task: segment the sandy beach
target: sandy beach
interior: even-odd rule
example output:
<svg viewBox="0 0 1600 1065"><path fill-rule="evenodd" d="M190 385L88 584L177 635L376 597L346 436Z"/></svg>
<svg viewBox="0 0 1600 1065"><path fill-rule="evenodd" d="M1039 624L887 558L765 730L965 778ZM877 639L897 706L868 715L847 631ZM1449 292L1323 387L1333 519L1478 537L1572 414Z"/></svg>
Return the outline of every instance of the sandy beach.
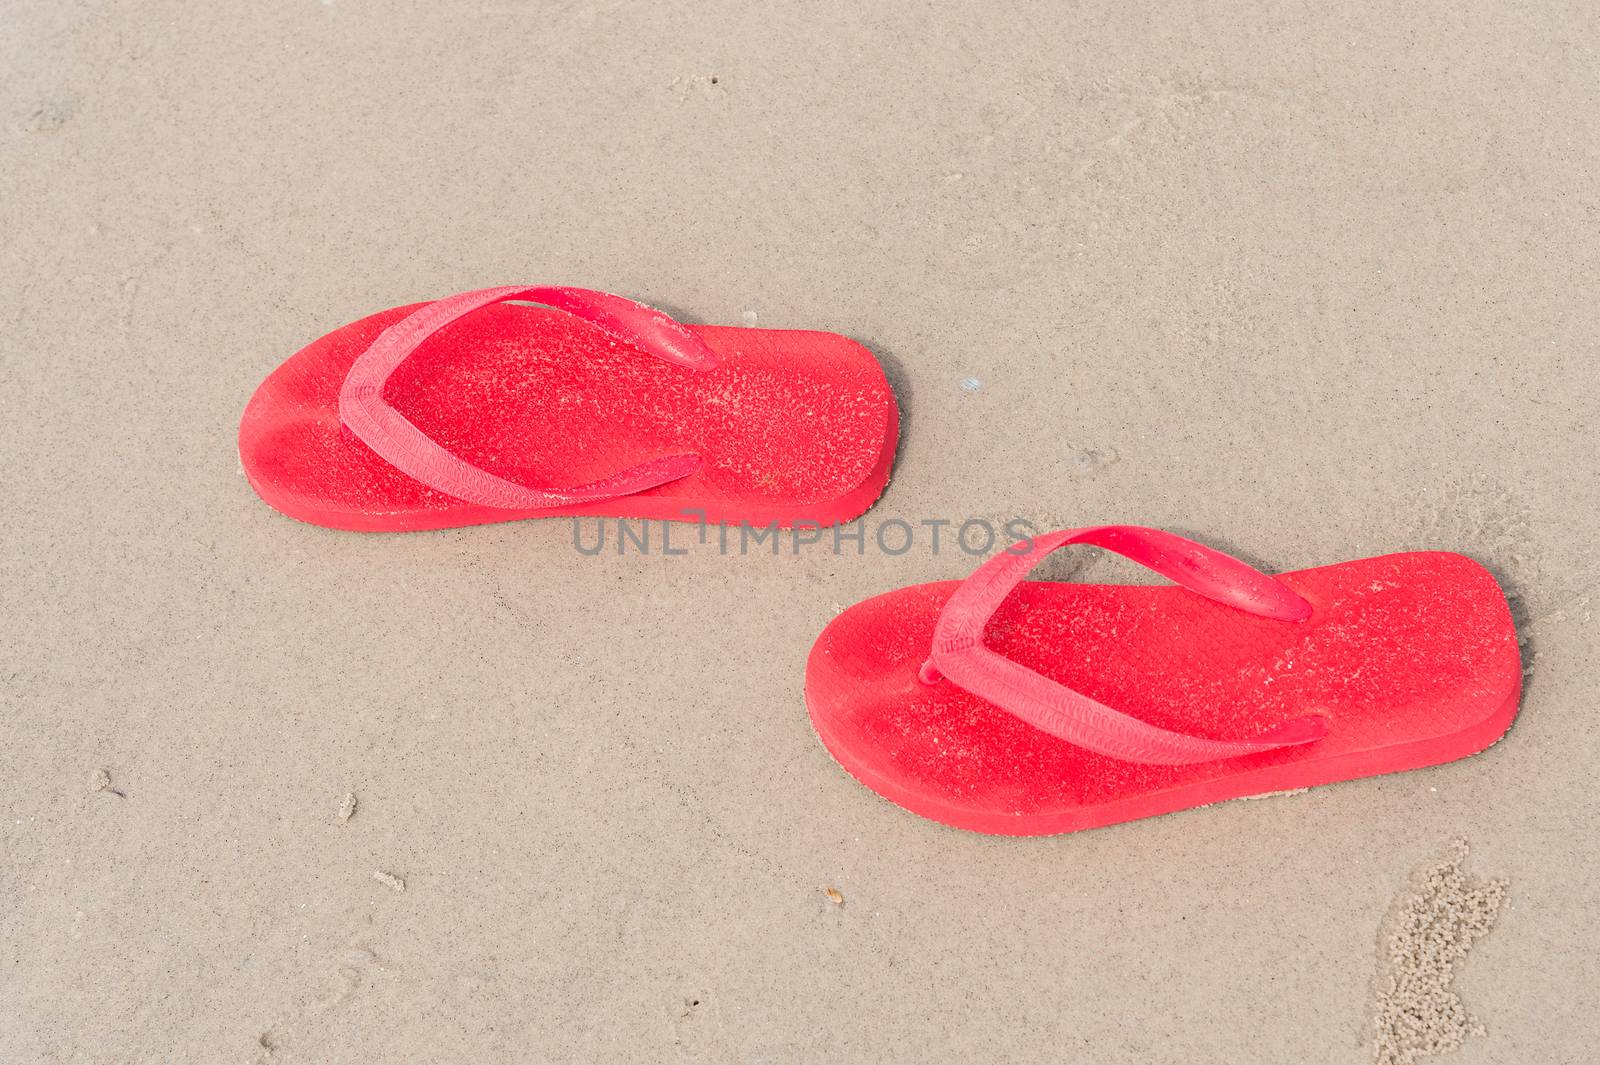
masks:
<svg viewBox="0 0 1600 1065"><path fill-rule="evenodd" d="M1472 1024L1451 1064L1592 1062L1600 1010L1600 859L1595 852L1600 563L1595 427L1600 416L1600 21L1581 3L939 5L824 1L778 11L737 4L8 1L0 32L0 1063L672 1063L1369 1063L1396 932L1454 913L1471 954L1441 971ZM904 417L895 475L868 523L1027 519L1041 529L1122 521L1172 529L1276 571L1416 549L1460 550L1490 567L1511 599L1527 669L1521 717L1491 750L1452 764L1047 839L1003 839L947 829L883 801L838 768L811 729L801 688L811 641L844 606L907 583L964 577L977 561L958 549L729 551L684 535L681 553L577 549L596 529L553 519L404 535L343 533L293 522L261 503L242 475L235 439L242 408L262 378L305 343L378 309L519 281L565 283L630 295L693 323L832 330L871 348L887 369ZM1155 579L1127 563L1086 552L1058 557L1044 576L1112 583Z"/></svg>

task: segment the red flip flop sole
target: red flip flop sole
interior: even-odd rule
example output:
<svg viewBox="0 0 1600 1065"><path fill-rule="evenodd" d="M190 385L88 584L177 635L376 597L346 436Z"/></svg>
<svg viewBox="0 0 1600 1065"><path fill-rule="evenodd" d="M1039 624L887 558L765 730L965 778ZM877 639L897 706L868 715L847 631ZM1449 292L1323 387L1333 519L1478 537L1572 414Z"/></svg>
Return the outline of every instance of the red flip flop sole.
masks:
<svg viewBox="0 0 1600 1065"><path fill-rule="evenodd" d="M879 363L861 344L831 333L688 326L720 360L716 369L695 373L645 355L573 316L549 309L502 303L482 308L425 340L388 381L386 400L428 437L475 466L513 482L554 488L586 483L665 454L691 452L703 456L705 466L688 477L622 498L537 510L510 510L468 503L420 484L385 461L340 424L339 391L352 365L382 331L423 305L394 308L342 327L299 351L263 381L246 408L239 431L240 458L249 481L266 502L287 515L314 524L361 531L423 530L534 517L588 515L723 522L832 524L851 520L872 505L888 483L900 427L896 400Z"/></svg>
<svg viewBox="0 0 1600 1065"><path fill-rule="evenodd" d="M1516 634L1504 596L1489 571L1462 555L1429 552L1399 554L1277 575L1315 607L1310 620L1294 624L1252 616L1177 587L1022 583L1002 605L985 631L991 649L1093 699L1166 729L1218 739L1249 737L1304 714L1326 715L1329 735L1314 744L1189 765L1137 764L1091 752L1042 732L945 680L927 685L918 679L941 610L960 582L925 583L876 597L843 611L820 635L809 657L805 693L813 726L829 751L846 770L883 797L925 817L962 829L1009 835L1045 835L1093 828L1237 798L1422 767L1465 757L1494 743L1510 726L1519 705L1522 674Z"/></svg>

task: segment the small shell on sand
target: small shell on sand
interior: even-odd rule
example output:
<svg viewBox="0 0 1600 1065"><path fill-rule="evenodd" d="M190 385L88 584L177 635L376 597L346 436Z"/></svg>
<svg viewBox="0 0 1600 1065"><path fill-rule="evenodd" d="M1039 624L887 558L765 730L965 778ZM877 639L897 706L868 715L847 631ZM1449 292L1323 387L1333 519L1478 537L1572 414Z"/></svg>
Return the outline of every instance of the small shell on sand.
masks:
<svg viewBox="0 0 1600 1065"><path fill-rule="evenodd" d="M341 823L348 822L357 810L358 801L354 793L347 793L340 804L338 811L338 819Z"/></svg>
<svg viewBox="0 0 1600 1065"><path fill-rule="evenodd" d="M841 907L844 902L844 898L841 892L834 887L829 886L825 888L825 893L830 902Z"/></svg>
<svg viewBox="0 0 1600 1065"><path fill-rule="evenodd" d="M381 870L376 870L373 874L374 879L397 893L406 891L406 883L404 879L395 874Z"/></svg>
<svg viewBox="0 0 1600 1065"><path fill-rule="evenodd" d="M95 793L107 793L125 799L126 795L124 791L112 786L112 776L107 768L97 768L92 775L90 782L91 791Z"/></svg>

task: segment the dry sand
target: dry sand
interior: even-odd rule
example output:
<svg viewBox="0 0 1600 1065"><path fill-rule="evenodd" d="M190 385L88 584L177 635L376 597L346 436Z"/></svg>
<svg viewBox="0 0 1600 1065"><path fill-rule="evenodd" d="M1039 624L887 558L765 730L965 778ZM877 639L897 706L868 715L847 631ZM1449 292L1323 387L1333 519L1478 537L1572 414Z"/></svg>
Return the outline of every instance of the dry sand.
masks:
<svg viewBox="0 0 1600 1065"><path fill-rule="evenodd" d="M831 1062L1362 1063L1371 1058L1376 929L1411 868L1460 835L1473 843L1473 868L1512 885L1498 921L1455 975L1454 990L1484 1027L1450 1062L1591 1062L1600 1010L1595 786L1600 497L1593 465L1600 396L1600 23L1585 3L931 5L826 1L786 15L743 5L8 2L0 19L0 597L0 1062ZM951 832L881 802L836 768L810 731L800 694L805 653L839 603L970 568L960 554L723 556L578 556L567 523L528 523L405 537L347 535L295 524L260 504L239 474L232 435L259 378L307 340L377 308L509 281L559 281L630 293L700 322L836 329L869 344L891 368L908 420L897 475L874 517L1144 522L1192 533L1272 567L1301 567L1405 548L1463 549L1494 568L1513 595L1531 669L1521 720L1493 750L1463 763L1052 840L1010 841ZM1121 580L1130 570L1094 559L1077 576Z"/></svg>
<svg viewBox="0 0 1600 1065"><path fill-rule="evenodd" d="M1486 1035L1483 1022L1469 1013L1453 987L1456 972L1465 961L1473 945L1492 928L1505 899L1506 885L1502 880L1474 881L1461 868L1470 850L1465 842L1457 839L1445 854L1418 869L1409 890L1399 895L1380 929L1378 945L1379 964L1374 1005L1374 1065L1415 1065L1420 1059L1457 1050L1469 1035Z"/></svg>

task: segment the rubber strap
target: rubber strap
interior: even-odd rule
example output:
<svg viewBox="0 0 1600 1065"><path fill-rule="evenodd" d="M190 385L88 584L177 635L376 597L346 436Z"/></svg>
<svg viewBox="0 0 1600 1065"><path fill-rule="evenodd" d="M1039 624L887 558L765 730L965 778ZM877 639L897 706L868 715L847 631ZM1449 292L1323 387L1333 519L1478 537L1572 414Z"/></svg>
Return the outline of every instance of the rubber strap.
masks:
<svg viewBox="0 0 1600 1065"><path fill-rule="evenodd" d="M1054 532L1018 544L985 562L950 596L937 621L931 655L919 674L924 683L935 683L942 677L1051 735L1101 754L1131 762L1174 765L1199 763L1314 742L1327 734L1327 719L1319 715L1300 717L1249 740L1211 740L1165 730L1113 709L995 653L983 644L983 629L1003 600L1048 553L1068 544L1090 544L1118 553L1207 598L1251 614L1292 623L1310 617L1312 606L1285 585L1238 560L1169 532L1134 526L1103 526Z"/></svg>
<svg viewBox="0 0 1600 1065"><path fill-rule="evenodd" d="M698 454L666 455L585 485L556 489L534 489L499 477L458 458L428 437L383 399L384 386L395 369L430 336L469 313L489 305L512 300L542 303L591 323L611 337L670 362L695 370L713 370L718 360L697 335L661 311L619 296L585 289L554 286L507 286L463 293L425 305L383 331L351 367L339 393L339 416L352 433L381 457L420 483L465 502L506 509L537 509L610 499L635 493L691 475L703 465Z"/></svg>

